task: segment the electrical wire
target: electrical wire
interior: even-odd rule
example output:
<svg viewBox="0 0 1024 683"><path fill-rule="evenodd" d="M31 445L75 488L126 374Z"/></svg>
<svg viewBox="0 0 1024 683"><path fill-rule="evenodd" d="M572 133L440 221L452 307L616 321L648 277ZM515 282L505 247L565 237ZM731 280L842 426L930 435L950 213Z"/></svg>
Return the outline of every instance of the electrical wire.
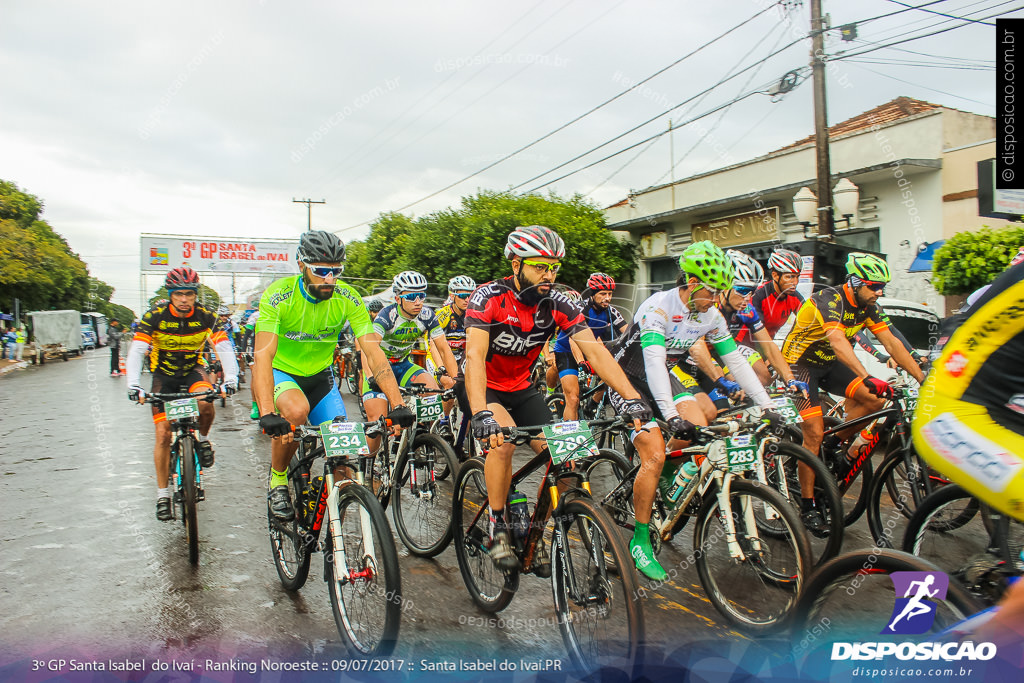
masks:
<svg viewBox="0 0 1024 683"><path fill-rule="evenodd" d="M558 133L618 99L693 56L762 15L771 10L776 4L771 4L757 12L750 17L696 48L685 55L612 97L586 111L544 135L489 164L446 186L415 201L393 210L395 212L400 212L443 193L472 178L497 166ZM337 231L341 232L366 225L370 221L365 221Z"/></svg>
<svg viewBox="0 0 1024 683"><path fill-rule="evenodd" d="M987 22L948 14L924 8L928 5L913 6L898 0L888 0L886 1L912 9L953 19L969 21L990 26L995 26L994 22ZM927 3L931 5L935 3Z"/></svg>
<svg viewBox="0 0 1024 683"><path fill-rule="evenodd" d="M849 62L859 68L877 75L909 85L925 89L934 92L989 107L993 106L994 102L984 102L946 91L934 88L915 82L908 81L885 73L880 72L862 65L858 60L852 60Z"/></svg>

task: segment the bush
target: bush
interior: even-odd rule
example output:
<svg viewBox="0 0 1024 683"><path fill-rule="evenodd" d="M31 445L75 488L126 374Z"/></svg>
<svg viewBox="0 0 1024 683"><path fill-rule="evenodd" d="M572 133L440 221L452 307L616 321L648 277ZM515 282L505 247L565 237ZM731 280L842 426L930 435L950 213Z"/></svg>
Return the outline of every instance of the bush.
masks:
<svg viewBox="0 0 1024 683"><path fill-rule="evenodd" d="M1024 227L1014 226L996 230L985 228L976 232L959 232L936 251L933 266L933 285L939 293L947 296L968 294L979 288L992 282L994 278L1004 271L1011 259L1024 244Z"/></svg>

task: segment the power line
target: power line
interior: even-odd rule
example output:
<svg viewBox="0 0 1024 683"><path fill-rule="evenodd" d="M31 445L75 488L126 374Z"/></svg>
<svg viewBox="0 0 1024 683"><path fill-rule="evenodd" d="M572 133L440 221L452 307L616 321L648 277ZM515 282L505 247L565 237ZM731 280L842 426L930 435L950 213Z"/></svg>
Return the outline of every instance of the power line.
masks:
<svg viewBox="0 0 1024 683"><path fill-rule="evenodd" d="M848 62L853 63L860 63L897 66L934 68L958 70L995 71L995 66L980 65L976 66L944 64L921 62L915 62L903 60L889 60L879 59L873 60L849 59Z"/></svg>
<svg viewBox="0 0 1024 683"><path fill-rule="evenodd" d="M513 192L520 188L564 167L573 162L633 132L668 114L738 76L758 66L764 61L781 53L805 39L801 37L791 42L760 60L729 76L725 77L706 89L670 108L650 118L622 133L558 165L511 188ZM663 131L657 135L662 135L668 131ZM645 142L654 138L646 138Z"/></svg>
<svg viewBox="0 0 1024 683"><path fill-rule="evenodd" d="M852 53L838 53L828 58L829 61L835 61L847 59L878 50L905 43L936 35L960 28L971 24L965 22L960 24L924 34L914 36L888 44L878 46ZM1024 5L1020 5L1010 10L1012 12L1024 9ZM988 19L997 16L1003 13L999 12L982 18Z"/></svg>
<svg viewBox="0 0 1024 683"><path fill-rule="evenodd" d="M551 137L637 88L715 43L772 9L776 5L772 4L755 13L755 14L693 50L682 57L605 101L597 105L544 135L468 175L434 192L415 201L393 210L399 212L436 196L514 157L524 151ZM366 225L369 221L365 221L341 230L343 231Z"/></svg>
<svg viewBox="0 0 1024 683"><path fill-rule="evenodd" d="M912 9L953 19L968 21L995 27L994 23L957 16L952 15L924 8L929 4L936 4L934 3L927 3L926 5L912 6L898 0L888 0L886 1Z"/></svg>
<svg viewBox="0 0 1024 683"><path fill-rule="evenodd" d="M989 107L993 106L993 102L984 102L927 86L916 82L909 81L884 73L875 70L862 65L860 60L852 60L849 62L859 68L877 75L909 85L925 89L934 92Z"/></svg>

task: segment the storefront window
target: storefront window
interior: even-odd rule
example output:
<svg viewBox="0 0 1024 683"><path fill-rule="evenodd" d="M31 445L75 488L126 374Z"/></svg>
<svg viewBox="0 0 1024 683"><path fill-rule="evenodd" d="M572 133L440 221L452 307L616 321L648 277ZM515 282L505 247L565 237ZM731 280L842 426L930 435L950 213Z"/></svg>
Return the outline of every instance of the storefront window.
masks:
<svg viewBox="0 0 1024 683"><path fill-rule="evenodd" d="M650 289L647 294L648 296L655 291L662 291L674 287L679 273L678 261L675 259L660 259L648 261Z"/></svg>

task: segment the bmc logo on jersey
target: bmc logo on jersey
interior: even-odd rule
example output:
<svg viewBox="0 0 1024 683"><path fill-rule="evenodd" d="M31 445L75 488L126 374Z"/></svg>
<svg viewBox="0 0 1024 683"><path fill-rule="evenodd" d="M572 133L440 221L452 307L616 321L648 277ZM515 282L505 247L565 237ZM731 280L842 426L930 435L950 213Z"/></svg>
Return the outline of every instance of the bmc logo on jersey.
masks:
<svg viewBox="0 0 1024 683"><path fill-rule="evenodd" d="M492 342L494 347L507 355L524 355L530 349L542 345L548 337L550 333L540 333L528 336L524 338L510 333L506 331L502 331Z"/></svg>

